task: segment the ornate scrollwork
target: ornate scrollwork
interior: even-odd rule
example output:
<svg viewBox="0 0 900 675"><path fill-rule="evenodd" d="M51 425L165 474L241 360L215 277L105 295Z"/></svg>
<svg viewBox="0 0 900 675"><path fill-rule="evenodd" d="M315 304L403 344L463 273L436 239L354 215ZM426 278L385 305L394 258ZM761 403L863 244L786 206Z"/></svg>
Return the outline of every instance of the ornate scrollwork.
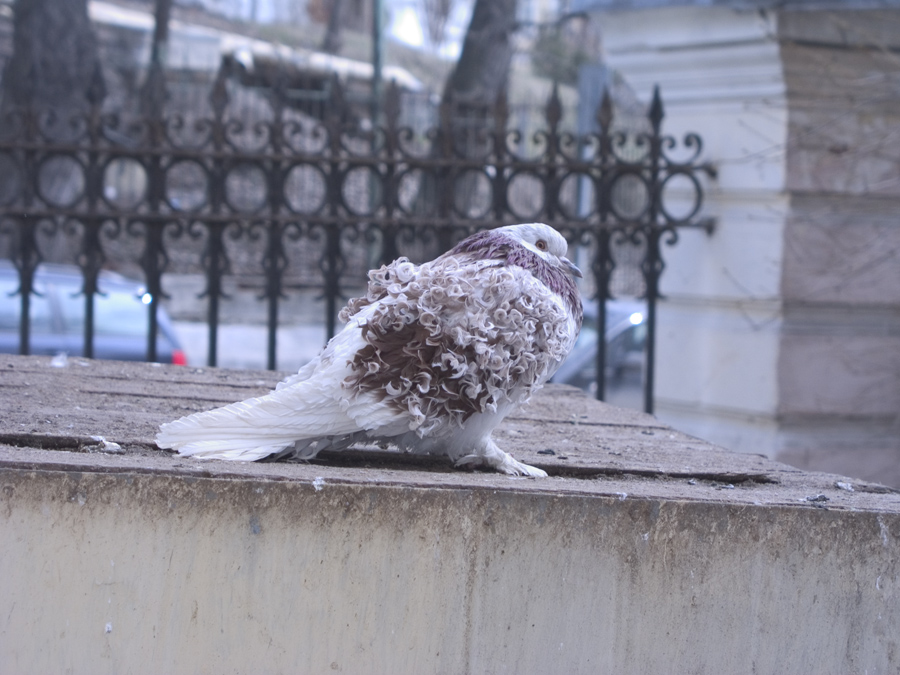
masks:
<svg viewBox="0 0 900 675"><path fill-rule="evenodd" d="M68 121L35 110L14 110L4 116L0 152L0 232L9 255L25 275L43 261L40 245L51 233L38 231L41 223L65 222L64 234L77 241L78 260L88 279L113 255L127 255L143 269L150 292L161 298L160 276L170 267L169 250L179 270L187 259L206 276L205 299L222 298L221 280L239 265L255 264L264 273L270 317L276 316L291 252L301 244L313 250L303 260L320 277L330 330L343 287L362 282L365 264L396 255L431 255L445 250L476 229L536 219L558 227L573 244L590 250L590 268L598 297L610 298L610 279L624 267L614 259L618 252L639 248L647 295L655 298L663 263L659 245L674 245L680 227L696 226L704 195L702 175L712 167L698 164L703 145L698 134L685 134L681 142L660 133L664 112L657 92L643 119L622 118L611 96L606 92L593 118L594 128L575 132L564 127L564 108L556 89L545 107L543 129L518 124L521 114L501 95L493 106L447 100L431 111L428 124L413 124L405 107L414 95L393 85L386 90L383 124L371 124L367 109L349 99L337 77L316 93L327 98L323 107L292 106L282 87L266 98L255 95L256 116L230 102L230 72L222 68L209 95L211 114L190 119L179 113L145 119L101 112L99 97L85 114Z"/></svg>

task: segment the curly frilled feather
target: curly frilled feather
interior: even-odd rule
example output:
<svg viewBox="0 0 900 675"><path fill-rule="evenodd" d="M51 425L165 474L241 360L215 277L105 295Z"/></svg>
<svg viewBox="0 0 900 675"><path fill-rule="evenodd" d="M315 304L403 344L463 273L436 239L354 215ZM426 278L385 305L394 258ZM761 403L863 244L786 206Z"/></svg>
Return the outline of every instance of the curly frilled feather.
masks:
<svg viewBox="0 0 900 675"><path fill-rule="evenodd" d="M268 395L188 417L162 426L156 442L162 447L178 449L181 454L209 458L254 460L273 455L309 459L325 448L339 449L360 441L386 441L406 450L443 453L459 463L483 463L510 474L545 475L541 470L519 463L496 446L489 435L508 413L526 401L557 369L575 342L582 319L581 303L563 257L566 241L547 225L512 226L474 235L434 261L417 266L403 258L370 273L366 296L351 301L340 316L348 324L327 346L323 353ZM547 253L523 245L539 235L541 243L553 245Z"/></svg>

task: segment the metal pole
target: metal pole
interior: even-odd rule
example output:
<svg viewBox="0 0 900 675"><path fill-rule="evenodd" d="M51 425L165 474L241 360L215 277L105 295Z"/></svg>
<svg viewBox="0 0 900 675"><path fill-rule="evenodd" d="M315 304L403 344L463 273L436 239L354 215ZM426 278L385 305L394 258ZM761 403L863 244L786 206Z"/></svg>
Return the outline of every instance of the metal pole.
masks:
<svg viewBox="0 0 900 675"><path fill-rule="evenodd" d="M371 124L371 137L372 141L371 150L372 155L377 155L379 151L379 138L378 129L381 121L382 111L382 75L384 48L383 43L383 0L373 0L372 35L372 60L373 70L372 77L370 110ZM378 208L378 190L382 186L377 175L377 168L374 172L369 174L369 196L371 212L374 215ZM382 242L386 233L382 230Z"/></svg>
<svg viewBox="0 0 900 675"><path fill-rule="evenodd" d="M651 187L650 204L647 214L646 231L647 252L643 265L643 269L647 290L647 322L644 403L644 411L651 415L654 411L655 363L657 303L659 296L659 280L662 269L662 261L659 247L661 236L658 220L660 210L661 190L660 176L662 169L662 146L661 125L664 113L658 84L654 89L653 97L648 115L652 128L652 135L650 139L649 172L649 182Z"/></svg>
<svg viewBox="0 0 900 675"><path fill-rule="evenodd" d="M151 52L151 64L156 64L163 66L166 59L166 55L169 29L169 19L171 11L172 0L157 0L155 10L155 20L153 40Z"/></svg>
<svg viewBox="0 0 900 675"><path fill-rule="evenodd" d="M372 85L371 117L373 132L377 128L381 116L382 82L383 59L384 55L383 34L383 0L373 0L372 40L373 44L372 62L373 66Z"/></svg>

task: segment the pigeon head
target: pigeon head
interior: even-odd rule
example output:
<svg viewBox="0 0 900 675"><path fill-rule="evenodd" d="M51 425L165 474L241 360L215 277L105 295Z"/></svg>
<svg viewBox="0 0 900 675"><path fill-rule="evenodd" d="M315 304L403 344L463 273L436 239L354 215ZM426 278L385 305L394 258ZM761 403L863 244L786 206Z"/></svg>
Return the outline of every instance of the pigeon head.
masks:
<svg viewBox="0 0 900 675"><path fill-rule="evenodd" d="M561 234L551 227L543 223L530 223L502 227L492 231L496 234L508 236L552 266L559 268L574 276L581 278L582 274L578 267L565 257L568 247L567 241Z"/></svg>
<svg viewBox="0 0 900 675"><path fill-rule="evenodd" d="M569 306L579 326L582 318L582 306L578 290L572 277L582 277L581 271L565 257L567 246L565 238L550 226L542 223L530 223L501 227L476 233L458 244L444 256L465 256L481 259L502 261L506 264L520 267L529 271L552 291L561 296Z"/></svg>

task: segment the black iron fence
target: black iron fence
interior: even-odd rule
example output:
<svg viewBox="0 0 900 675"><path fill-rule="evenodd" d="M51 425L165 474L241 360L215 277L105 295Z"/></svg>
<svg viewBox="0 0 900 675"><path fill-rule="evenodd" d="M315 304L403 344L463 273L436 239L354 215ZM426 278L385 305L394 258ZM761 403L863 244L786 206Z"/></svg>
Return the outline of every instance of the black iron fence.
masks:
<svg viewBox="0 0 900 675"><path fill-rule="evenodd" d="M545 128L530 134L509 127L510 108L502 95L493 107L480 109L445 102L437 111L437 125L421 131L403 123L406 94L393 85L385 93L382 124L374 125L334 78L315 93L325 102L320 107L292 106L290 92L272 92L267 119L251 122L229 115L230 83L223 68L209 93L211 115L193 118L177 113L130 120L103 113L99 99L83 117L62 120L30 110L16 111L3 120L0 132L0 257L10 257L19 274L19 288L14 301L21 303L20 353L30 353L30 303L35 292L34 275L42 261L68 254L83 273L84 355L94 355L94 307L100 270L110 265L139 267L149 294L147 360L156 361L159 306L164 299L163 274L180 269L202 270L207 285L200 298L206 303L209 365L216 365L223 278L230 274L257 274L261 280L268 324L267 363L275 368L280 307L286 298L286 283L319 287L329 338L348 289L360 285L368 267L404 254L417 261L432 258L475 230L518 222L543 221L561 230L591 267L586 290L597 304L597 335L606 335L605 308L617 263L628 250L639 251L642 293L647 302L645 409L652 411L656 309L663 263L661 243L674 244L682 227L711 226L699 216L703 196L700 175L712 169L699 163L701 138L689 133L681 143L660 133L664 110L656 90L641 132L618 131L608 93L596 112L597 131L581 135L561 130L562 104L555 88L545 107ZM598 398L604 398L605 349L597 350Z"/></svg>

